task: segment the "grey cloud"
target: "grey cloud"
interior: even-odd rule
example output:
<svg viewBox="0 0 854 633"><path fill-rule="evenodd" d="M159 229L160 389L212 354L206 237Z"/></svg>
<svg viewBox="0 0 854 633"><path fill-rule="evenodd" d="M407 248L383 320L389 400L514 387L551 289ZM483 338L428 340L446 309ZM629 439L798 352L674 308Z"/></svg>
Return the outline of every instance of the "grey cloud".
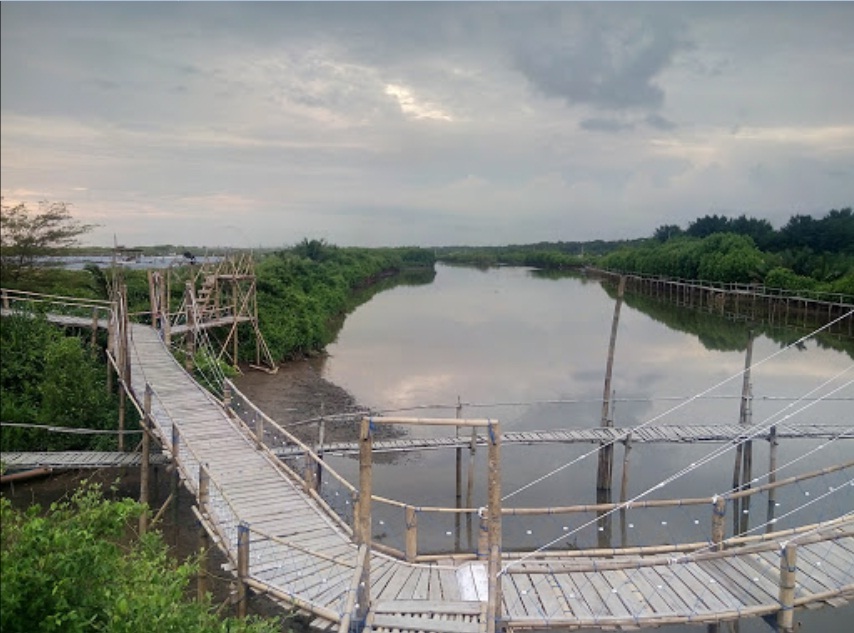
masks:
<svg viewBox="0 0 854 633"><path fill-rule="evenodd" d="M688 46L669 20L656 22L646 19L616 35L610 25L596 19L585 19L578 33L553 33L552 39L521 43L516 53L516 65L535 88L547 96L565 99L570 104L583 104L614 110L633 108L658 108L664 103L664 91L655 81L659 74L670 65L676 53Z"/></svg>
<svg viewBox="0 0 854 633"><path fill-rule="evenodd" d="M588 118L581 121L579 125L582 129L590 131L613 132L621 132L634 129L634 123L624 122L616 119L596 118Z"/></svg>
<svg viewBox="0 0 854 633"><path fill-rule="evenodd" d="M675 123L658 114L649 114L644 120L649 126L662 131L667 131L675 129L677 127Z"/></svg>

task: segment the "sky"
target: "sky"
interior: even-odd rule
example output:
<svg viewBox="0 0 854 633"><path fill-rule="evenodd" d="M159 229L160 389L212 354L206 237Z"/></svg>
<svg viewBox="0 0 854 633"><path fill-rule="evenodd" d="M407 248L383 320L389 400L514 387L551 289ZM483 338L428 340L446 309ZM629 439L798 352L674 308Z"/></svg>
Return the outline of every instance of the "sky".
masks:
<svg viewBox="0 0 854 633"><path fill-rule="evenodd" d="M854 204L854 3L816 3L312 2L52 3L4 1L1 6L0 181L4 204L50 200L70 203L75 219L98 225L83 241L92 244L282 247L309 237L344 245L479 245L645 237L662 224L682 225L708 213L766 218L779 228L795 213L819 215Z"/></svg>

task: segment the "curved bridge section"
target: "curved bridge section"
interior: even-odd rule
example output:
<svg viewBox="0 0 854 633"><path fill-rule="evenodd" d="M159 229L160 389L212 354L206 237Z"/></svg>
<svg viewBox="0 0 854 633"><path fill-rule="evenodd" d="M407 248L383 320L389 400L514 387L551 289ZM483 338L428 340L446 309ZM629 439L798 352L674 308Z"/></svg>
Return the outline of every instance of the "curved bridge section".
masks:
<svg viewBox="0 0 854 633"><path fill-rule="evenodd" d="M196 497L197 515L206 531L228 558L238 580L239 596L244 606L248 587L315 614L317 623L335 631L416 631L448 633L554 628L633 628L683 622L709 623L749 616L777 616L783 628L790 627L794 608L842 604L854 598L854 513L847 509L836 520L779 533L682 546L587 551L508 552L500 550L500 506L490 530L490 547L468 555L418 556L409 539L417 523L414 508L403 506L407 516L407 552L396 553L371 543L370 532L370 485L355 489L321 461L316 454L231 389L222 402L205 390L178 364L155 329L123 321L110 310L111 355L124 386L143 415L144 423L176 464L184 484ZM318 472L337 483L344 508L350 507L353 523L344 522L317 490ZM280 460L267 445L290 445L295 459ZM722 516L725 505L714 499L714 517ZM490 425L488 438L496 447L501 440ZM370 443L359 442L363 459L370 455ZM92 327L104 325L93 314Z"/></svg>
<svg viewBox="0 0 854 633"><path fill-rule="evenodd" d="M196 495L200 517L241 578L248 585L310 611L329 624L349 628L355 620L361 582L368 557L370 609L364 616L365 630L477 631L492 628L484 619L488 568L482 561L446 559L428 563L409 562L356 544L351 527L342 523L301 474L281 463L264 444L264 435L285 431L258 424L258 410L245 409L249 423L232 413L193 380L173 358L153 328L131 326L131 387L139 403L150 399L150 419L165 448L175 455L186 486ZM609 556L579 557L578 553L528 558L514 566L512 553L503 554L508 566L500 573L502 601L498 625L515 629L551 627L638 627L680 622L708 622L775 613L783 609L787 551L775 540L699 555L664 555L612 552ZM789 608L819 603L840 604L854 597L854 519L849 515L802 537L785 536L798 545L794 591Z"/></svg>

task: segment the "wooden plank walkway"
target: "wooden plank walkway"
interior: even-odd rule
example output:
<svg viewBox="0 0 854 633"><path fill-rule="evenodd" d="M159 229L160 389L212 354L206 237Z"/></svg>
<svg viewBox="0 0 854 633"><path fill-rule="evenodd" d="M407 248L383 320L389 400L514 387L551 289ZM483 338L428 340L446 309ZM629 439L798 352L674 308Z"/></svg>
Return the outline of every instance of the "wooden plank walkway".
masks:
<svg viewBox="0 0 854 633"><path fill-rule="evenodd" d="M305 490L304 482L267 451L257 448L253 436L179 366L152 327L131 325L131 391L140 408L145 401L146 383L152 387L151 416L153 427L166 451L175 450L183 482L196 497L202 521L235 569L238 565L238 542L248 543L247 574L241 580L254 588L314 614L332 630L348 616L360 565L351 531ZM502 625L511 630L554 628L632 628L680 622L707 623L779 611L780 545L774 541L712 553L657 556L620 555L619 550L604 558L569 557L555 552L533 558L504 551L505 570L501 575ZM365 624L370 633L417 631L440 633L479 633L485 629L486 567L481 561L409 563L373 550L369 560L371 605ZM796 538L798 547L795 606L839 605L854 599L854 519L849 514L845 520ZM608 441L595 432L619 433L612 429L598 429L580 439L522 433L517 442L560 441ZM667 441L729 441L740 436L740 429L724 432L699 426L709 439L701 440L697 434ZM819 428L801 433L831 433L813 437L835 437L841 429ZM632 441L644 441L637 430Z"/></svg>
<svg viewBox="0 0 854 633"><path fill-rule="evenodd" d="M158 433L167 449L171 444L173 422L180 429L178 445L181 471L187 486L198 495L199 465L205 463L210 474L208 501L202 512L217 541L236 566L239 524L249 533L249 584L316 614L333 626L344 617L348 594L357 566L357 551L348 529L332 518L276 460L255 446L253 438L226 414L218 402L191 379L166 350L154 329L133 325L132 386L138 401L142 403L146 381L153 387L152 411ZM613 556L607 559L552 558L512 564L502 576L504 623L511 629L562 627L638 627L674 622L710 622L742 616L768 614L778 610L779 555L776 544L681 560ZM414 564L375 552L370 557L372 606L364 629L373 633L411 631L479 633L484 628L485 565L479 562ZM854 534L835 526L815 542L800 547L798 598L803 604L846 601L854 598ZM815 433L836 433L823 427Z"/></svg>
<svg viewBox="0 0 854 633"><path fill-rule="evenodd" d="M20 470L47 467L57 470L69 470L130 467L138 467L141 462L141 453L94 451L58 451L56 452L0 452L0 461L10 470ZM168 457L161 454L151 454L150 463L154 465L164 465L169 463Z"/></svg>
<svg viewBox="0 0 854 633"><path fill-rule="evenodd" d="M745 437L745 428L737 425L704 425L700 426L652 425L638 429L601 427L540 431L505 431L502 435L502 444L530 445L556 443L593 443L622 441L630 430L632 443L723 443L736 441ZM373 452L384 453L405 452L449 448L467 448L471 446L471 436L461 436L418 438L398 438L391 440L373 440ZM777 426L776 439L845 439L854 440L854 426L841 424L782 424ZM359 448L357 442L336 442L324 444L319 450L326 454L344 455L358 453ZM281 458L298 456L303 453L298 447L289 446L274 449L275 454ZM487 445L488 438L482 434L476 436L476 446L482 447ZM769 432L752 436L754 440L769 440Z"/></svg>

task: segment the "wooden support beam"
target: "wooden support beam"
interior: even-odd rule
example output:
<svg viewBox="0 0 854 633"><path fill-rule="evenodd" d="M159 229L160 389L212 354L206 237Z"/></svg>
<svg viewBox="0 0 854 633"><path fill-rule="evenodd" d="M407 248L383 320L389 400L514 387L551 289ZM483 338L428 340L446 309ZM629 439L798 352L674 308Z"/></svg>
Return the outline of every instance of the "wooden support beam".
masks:
<svg viewBox="0 0 854 633"><path fill-rule="evenodd" d="M415 507L407 505L405 508L405 525L406 529L405 536L405 548L406 560L410 562L414 561L417 556L417 526L418 522L417 513Z"/></svg>
<svg viewBox="0 0 854 633"><path fill-rule="evenodd" d="M143 423L142 450L140 469L140 503L146 506L139 519L139 532L141 536L147 532L148 522L149 488L150 465L151 419L151 409L152 389L149 383L146 383L144 395L143 414L142 425Z"/></svg>
<svg viewBox="0 0 854 633"><path fill-rule="evenodd" d="M245 618L247 614L249 591L246 583L249 573L249 528L246 523L241 522L238 527L237 558L237 616L240 618Z"/></svg>
<svg viewBox="0 0 854 633"><path fill-rule="evenodd" d="M789 542L782 548L780 566L779 599L781 607L777 619L778 629L784 633L791 633L794 629L794 605L796 582L797 560L797 543Z"/></svg>
<svg viewBox="0 0 854 633"><path fill-rule="evenodd" d="M600 426L605 427L613 426L609 415L611 402L611 385L615 351L616 342L619 324L620 313L626 285L626 277L621 275L618 287L617 298L615 304L610 337L606 368L603 396L602 412ZM597 490L611 490L613 463L613 443L604 443L600 448L598 459L597 480Z"/></svg>
<svg viewBox="0 0 854 633"><path fill-rule="evenodd" d="M719 550L723 549L722 542L724 538L725 528L724 521L726 513L726 507L727 501L726 497L721 496L716 498L713 503L712 530L711 539L715 550Z"/></svg>

